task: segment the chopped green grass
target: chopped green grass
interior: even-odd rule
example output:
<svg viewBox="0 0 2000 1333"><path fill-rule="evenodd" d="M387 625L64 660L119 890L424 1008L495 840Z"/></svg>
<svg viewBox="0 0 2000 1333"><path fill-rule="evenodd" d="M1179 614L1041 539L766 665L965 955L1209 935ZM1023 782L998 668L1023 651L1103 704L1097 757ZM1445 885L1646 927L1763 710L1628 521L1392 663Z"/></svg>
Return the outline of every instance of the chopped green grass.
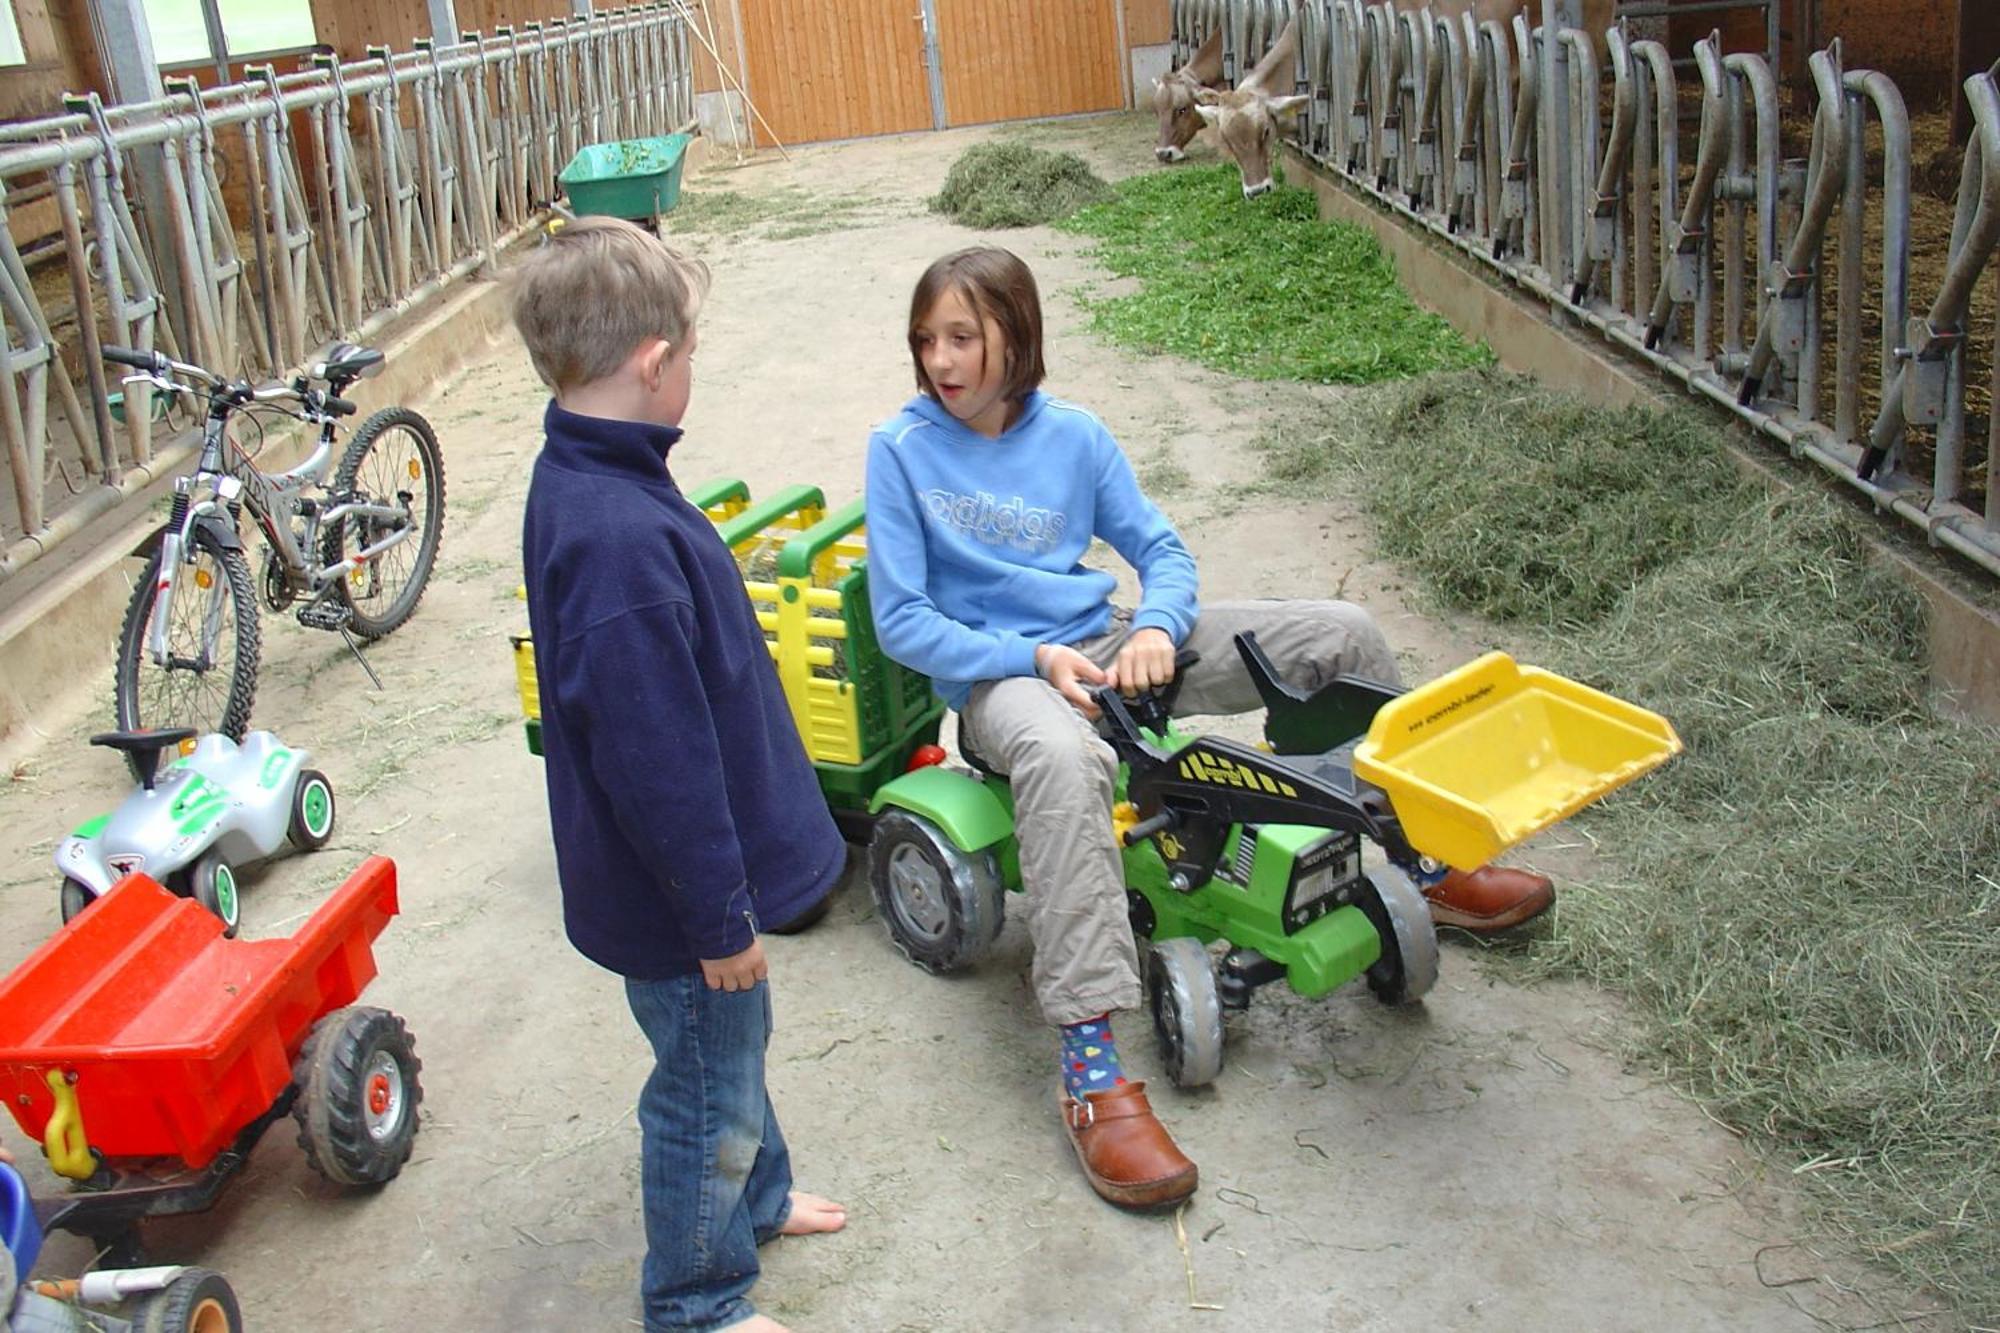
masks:
<svg viewBox="0 0 2000 1333"><path fill-rule="evenodd" d="M886 207L885 201L859 196L824 196L793 185L762 193L704 188L684 193L677 207L664 218L666 235L697 232L724 238L754 233L778 241L865 225L875 219Z"/></svg>
<svg viewBox="0 0 2000 1333"><path fill-rule="evenodd" d="M1142 279L1139 292L1085 300L1094 328L1123 346L1177 355L1244 378L1357 384L1491 362L1488 349L1465 341L1446 321L1418 308L1398 284L1393 265L1368 233L1350 224L1320 220L1311 193L1285 185L1255 200L1243 200L1237 170L1227 164L1146 173L1119 182L1113 199L1077 212L1060 226L1097 240L1096 256L1112 273Z"/></svg>
<svg viewBox="0 0 2000 1333"><path fill-rule="evenodd" d="M2000 1319L2000 868L2000 731L1938 718L1927 708L1922 602L1863 542L1847 509L1813 490L1776 496L1729 465L1717 429L1690 413L1595 409L1494 372L1437 376L1350 399L1337 420L1271 447L1274 481L1293 493L1359 489L1386 548L1443 607L1489 615L1525 637L1548 665L1666 714L1688 746L1668 767L1578 818L1599 850L1593 881L1564 886L1551 926L1521 953L1527 967L1592 979L1632 998L1639 1019L1631 1050L1796 1171L1825 1224L1953 1300L1975 1324Z"/></svg>
<svg viewBox="0 0 2000 1333"><path fill-rule="evenodd" d="M1081 206L1108 197L1111 188L1074 153L1048 151L1018 141L981 143L966 150L951 166L940 192L929 201L930 209L968 227L984 229L1007 228L1046 224L1069 215Z"/></svg>

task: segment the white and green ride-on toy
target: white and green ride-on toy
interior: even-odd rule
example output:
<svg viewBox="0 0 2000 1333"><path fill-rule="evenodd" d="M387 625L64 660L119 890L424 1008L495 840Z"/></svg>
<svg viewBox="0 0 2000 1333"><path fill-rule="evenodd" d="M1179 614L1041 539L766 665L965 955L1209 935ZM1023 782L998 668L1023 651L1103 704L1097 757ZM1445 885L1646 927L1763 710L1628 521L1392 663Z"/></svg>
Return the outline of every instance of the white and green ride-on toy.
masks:
<svg viewBox="0 0 2000 1333"><path fill-rule="evenodd" d="M88 821L58 845L54 860L62 876L60 910L66 923L125 877L141 871L178 894L189 896L224 922L226 936L235 937L240 915L236 870L273 856L287 845L310 851L327 843L335 823L334 793L325 775L310 766L310 752L287 747L272 731L253 731L239 744L220 734L208 734L161 770L161 755L196 740L194 728L99 733L91 742L127 754L141 783L116 811Z"/></svg>

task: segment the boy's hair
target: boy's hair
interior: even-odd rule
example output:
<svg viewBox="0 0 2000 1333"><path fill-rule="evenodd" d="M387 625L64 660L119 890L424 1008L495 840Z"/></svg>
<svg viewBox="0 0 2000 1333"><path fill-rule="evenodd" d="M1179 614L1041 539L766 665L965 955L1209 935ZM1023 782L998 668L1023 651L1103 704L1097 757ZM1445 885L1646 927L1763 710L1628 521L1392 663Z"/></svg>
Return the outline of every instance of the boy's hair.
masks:
<svg viewBox="0 0 2000 1333"><path fill-rule="evenodd" d="M973 247L950 254L932 263L919 280L912 297L907 335L918 391L935 399L937 394L924 367L917 330L944 292L956 289L978 316L995 321L1007 345L1003 397L1018 402L1040 385L1046 375L1042 343L1042 319L1036 282L1027 265L1010 251L995 247Z"/></svg>
<svg viewBox="0 0 2000 1333"><path fill-rule="evenodd" d="M702 261L684 256L632 223L612 217L593 216L567 221L547 233L545 242L522 262L513 277L513 316L539 377L558 394L601 380L616 371L643 341L656 337L678 345L694 325L709 284L709 270Z"/></svg>

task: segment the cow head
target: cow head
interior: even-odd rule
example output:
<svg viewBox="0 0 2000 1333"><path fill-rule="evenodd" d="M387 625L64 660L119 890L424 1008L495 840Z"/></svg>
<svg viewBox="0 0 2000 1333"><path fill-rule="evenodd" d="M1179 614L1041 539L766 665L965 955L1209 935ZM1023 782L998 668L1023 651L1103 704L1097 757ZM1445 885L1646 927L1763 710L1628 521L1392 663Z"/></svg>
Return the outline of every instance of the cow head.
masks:
<svg viewBox="0 0 2000 1333"><path fill-rule="evenodd" d="M1202 122L1196 111L1196 99L1206 88L1220 82L1222 74L1222 29L1218 24L1183 65L1156 82L1153 95L1159 133L1154 155L1163 163L1181 161L1185 156L1185 148L1201 127Z"/></svg>
<svg viewBox="0 0 2000 1333"><path fill-rule="evenodd" d="M1309 100L1307 95L1270 96L1254 87L1225 92L1203 91L1194 108L1201 119L1215 129L1224 149L1237 162L1241 175L1244 198L1254 198L1273 189L1271 162L1273 145L1282 118L1296 113Z"/></svg>
<svg viewBox="0 0 2000 1333"><path fill-rule="evenodd" d="M1202 126L1202 119L1197 113L1196 95L1202 87L1182 69L1173 71L1155 83L1153 101L1158 123L1158 139L1155 150L1156 159L1164 163L1178 162L1185 157L1185 148Z"/></svg>

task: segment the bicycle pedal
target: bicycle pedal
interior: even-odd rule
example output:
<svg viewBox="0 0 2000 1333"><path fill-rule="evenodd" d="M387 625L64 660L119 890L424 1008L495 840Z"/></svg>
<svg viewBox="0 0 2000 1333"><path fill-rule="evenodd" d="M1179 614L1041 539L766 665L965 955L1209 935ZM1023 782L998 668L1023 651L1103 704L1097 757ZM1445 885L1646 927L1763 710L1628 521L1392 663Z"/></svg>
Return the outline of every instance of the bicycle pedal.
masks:
<svg viewBox="0 0 2000 1333"><path fill-rule="evenodd" d="M306 627L330 631L342 631L349 626L353 618L353 608L344 601L315 601L299 608L296 613L297 621Z"/></svg>

